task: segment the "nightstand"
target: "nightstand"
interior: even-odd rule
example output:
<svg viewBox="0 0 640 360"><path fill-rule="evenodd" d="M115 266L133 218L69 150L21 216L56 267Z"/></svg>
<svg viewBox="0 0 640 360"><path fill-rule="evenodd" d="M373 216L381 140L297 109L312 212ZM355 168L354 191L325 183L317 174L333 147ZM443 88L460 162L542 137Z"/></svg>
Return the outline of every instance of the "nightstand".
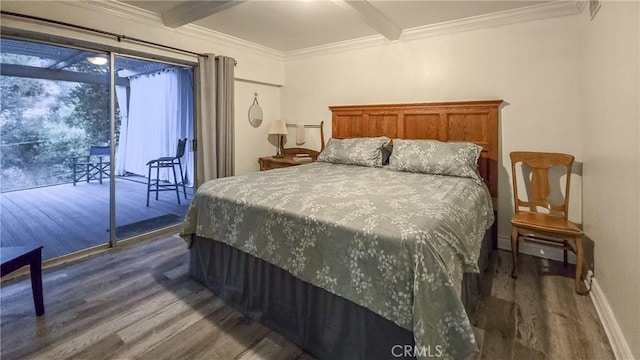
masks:
<svg viewBox="0 0 640 360"><path fill-rule="evenodd" d="M260 170L261 171L269 170L279 168L283 168L287 167L300 165L309 163L315 160L309 161L294 161L292 155L286 155L282 157L272 157L274 156L267 157L263 157L259 158Z"/></svg>

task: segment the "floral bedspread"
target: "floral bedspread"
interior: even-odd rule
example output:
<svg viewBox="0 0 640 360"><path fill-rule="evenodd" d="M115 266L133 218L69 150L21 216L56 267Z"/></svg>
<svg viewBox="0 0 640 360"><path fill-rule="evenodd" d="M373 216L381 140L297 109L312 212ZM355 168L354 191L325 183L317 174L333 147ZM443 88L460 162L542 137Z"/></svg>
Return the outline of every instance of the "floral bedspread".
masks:
<svg viewBox="0 0 640 360"><path fill-rule="evenodd" d="M494 221L488 188L466 178L391 171L387 169L316 162L304 165L214 180L203 184L196 193L185 220L181 234L188 243L193 234L223 242L284 269L300 279L361 305L414 333L418 358L436 349L448 358L463 358L477 351L474 335L460 297L460 286L463 272L477 272L477 262L484 233Z"/></svg>

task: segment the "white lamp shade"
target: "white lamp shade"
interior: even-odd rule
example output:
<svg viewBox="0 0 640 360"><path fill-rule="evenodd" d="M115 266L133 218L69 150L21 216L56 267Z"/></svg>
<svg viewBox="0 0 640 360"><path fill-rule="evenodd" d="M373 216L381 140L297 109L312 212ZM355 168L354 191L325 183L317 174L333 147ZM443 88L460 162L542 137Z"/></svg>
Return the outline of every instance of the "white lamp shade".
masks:
<svg viewBox="0 0 640 360"><path fill-rule="evenodd" d="M271 123L270 131L269 129L269 134L283 135L287 135L288 133L285 122L282 120L276 120Z"/></svg>

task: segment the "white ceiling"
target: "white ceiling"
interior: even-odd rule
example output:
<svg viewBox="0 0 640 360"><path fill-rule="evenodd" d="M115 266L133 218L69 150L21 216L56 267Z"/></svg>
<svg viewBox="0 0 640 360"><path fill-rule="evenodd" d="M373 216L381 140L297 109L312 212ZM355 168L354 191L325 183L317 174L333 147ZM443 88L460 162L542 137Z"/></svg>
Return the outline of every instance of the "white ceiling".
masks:
<svg viewBox="0 0 640 360"><path fill-rule="evenodd" d="M293 51L375 35L382 35L391 40L397 39L401 32L408 29L505 11L544 3L549 1L433 1L429 0L415 1L391 0L384 1L312 0L284 1L272 0L239 1L121 1L127 4L160 14L166 26L176 28L190 23L212 30L283 52Z"/></svg>

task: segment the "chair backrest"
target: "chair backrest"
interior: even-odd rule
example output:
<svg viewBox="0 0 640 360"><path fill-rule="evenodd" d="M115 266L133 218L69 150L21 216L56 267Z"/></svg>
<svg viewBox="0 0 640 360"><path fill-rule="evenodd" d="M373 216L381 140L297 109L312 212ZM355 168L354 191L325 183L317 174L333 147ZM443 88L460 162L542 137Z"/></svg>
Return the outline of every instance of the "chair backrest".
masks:
<svg viewBox="0 0 640 360"><path fill-rule="evenodd" d="M573 155L558 153L532 152L514 152L510 153L511 161L515 212L518 213L521 207L543 207L551 211L558 212L562 212L563 218L568 219L568 211L570 184L571 169L574 159ZM559 204L553 204L549 202L550 187L549 184L549 169L555 166L564 166L566 173L564 191L564 201ZM531 169L531 177L529 187L530 193L527 201L520 200L518 193L518 175L516 169L518 163L526 164Z"/></svg>
<svg viewBox="0 0 640 360"><path fill-rule="evenodd" d="M89 156L110 156L110 146L90 146Z"/></svg>
<svg viewBox="0 0 640 360"><path fill-rule="evenodd" d="M179 139L178 142L176 153L175 157L178 158L182 158L180 157L184 156L187 140L187 138L183 138L185 139Z"/></svg>

